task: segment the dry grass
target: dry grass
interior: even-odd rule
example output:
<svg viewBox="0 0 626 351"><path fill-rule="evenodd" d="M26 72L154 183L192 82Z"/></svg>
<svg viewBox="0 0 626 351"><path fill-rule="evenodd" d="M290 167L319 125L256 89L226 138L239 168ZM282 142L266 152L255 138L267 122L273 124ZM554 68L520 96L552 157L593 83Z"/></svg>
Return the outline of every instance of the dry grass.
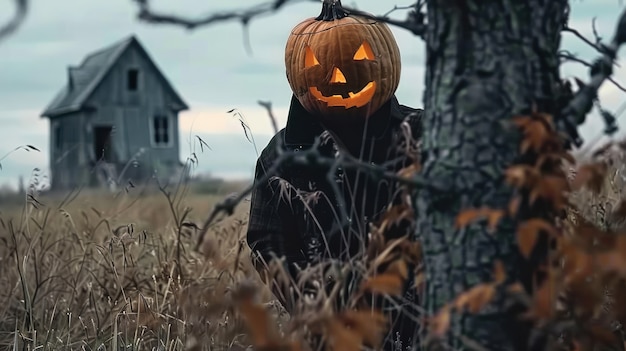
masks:
<svg viewBox="0 0 626 351"><path fill-rule="evenodd" d="M251 282L259 288L261 301L281 330L288 317L276 304L250 264L248 248L244 241L247 222L248 202L241 203L234 215L216 223L197 251L198 227L216 202L230 192L238 190L243 184L219 184L218 194L203 194L207 186L173 188L169 192L133 190L116 194L93 191L84 191L68 198L34 195L35 200L8 203L4 200L0 209L0 350L58 350L62 349L109 350L245 350L252 342L243 319L234 305L232 293L241 282ZM623 231L624 216L615 216L617 205L624 201L626 147L607 150L604 159L608 168L599 191L583 189L571 194L577 213L604 230ZM311 315L303 314L310 323ZM583 164L587 157L578 157Z"/></svg>
<svg viewBox="0 0 626 351"><path fill-rule="evenodd" d="M106 350L183 350L244 349L250 344L242 322L230 303L230 288L247 277L258 278L249 262L247 247L244 243L248 204L242 204L234 215L216 225L200 250L196 251L197 229L221 195L194 195L172 189L170 197L158 192L137 196L138 191L118 194L95 192L83 192L70 201L58 198L42 196L37 198L38 203L3 205L0 209L0 349L53 350L67 349ZM262 299L269 301L270 294L263 289Z"/></svg>
<svg viewBox="0 0 626 351"><path fill-rule="evenodd" d="M572 193L570 198L577 208L580 215L584 218L603 230L610 230L616 232L622 232L626 230L625 221L626 219L621 216L612 215L618 208L618 204L626 198L626 150L615 144L603 147L593 153L589 151L576 156L579 164L598 162L603 162L607 167L606 173L597 191L588 188L584 188Z"/></svg>

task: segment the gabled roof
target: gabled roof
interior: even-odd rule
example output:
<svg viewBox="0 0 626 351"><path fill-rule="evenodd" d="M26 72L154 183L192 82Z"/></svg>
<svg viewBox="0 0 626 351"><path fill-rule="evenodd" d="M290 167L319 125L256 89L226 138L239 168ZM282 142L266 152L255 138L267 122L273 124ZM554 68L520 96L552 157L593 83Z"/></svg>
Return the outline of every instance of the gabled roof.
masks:
<svg viewBox="0 0 626 351"><path fill-rule="evenodd" d="M143 47L135 36L133 35L112 45L99 50L88 55L78 67L68 67L68 80L65 85L57 94L52 101L41 114L42 117L52 117L63 114L78 111L84 107L84 103L88 100L124 52L130 47L135 45L139 51L154 69L167 90L175 97L178 106L178 110L184 110L189 109L187 105L160 70Z"/></svg>

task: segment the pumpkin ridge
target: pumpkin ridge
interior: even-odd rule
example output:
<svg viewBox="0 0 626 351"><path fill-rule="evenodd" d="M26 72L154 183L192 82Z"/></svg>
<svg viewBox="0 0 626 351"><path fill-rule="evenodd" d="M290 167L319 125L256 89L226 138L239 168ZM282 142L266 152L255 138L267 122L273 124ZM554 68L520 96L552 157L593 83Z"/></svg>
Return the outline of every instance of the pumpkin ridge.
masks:
<svg viewBox="0 0 626 351"><path fill-rule="evenodd" d="M322 119L337 118L367 118L393 96L399 84L400 68L399 50L392 32L384 22L374 21L359 14L325 20L319 20L315 18L307 18L294 27L289 35L285 49L285 61L288 81L293 93L306 110ZM362 60L355 60L354 55L363 43L367 43L375 56ZM318 65L306 67L306 49L307 45L317 58ZM331 77L335 68L341 70L343 76L341 84L331 83ZM330 1L325 1L325 7L331 6Z"/></svg>
<svg viewBox="0 0 626 351"><path fill-rule="evenodd" d="M381 23L376 21L372 22L361 22L339 23L334 23L330 24L329 22L319 22L312 22L307 26L303 27L307 27L314 23L319 23L328 27L326 27L316 31L303 32L297 33L295 31L296 27L292 30L291 35L298 36L310 34L315 34L331 30L338 27L349 26L375 26ZM357 17L347 17L340 20L336 20L339 22L343 21L347 19L357 19Z"/></svg>

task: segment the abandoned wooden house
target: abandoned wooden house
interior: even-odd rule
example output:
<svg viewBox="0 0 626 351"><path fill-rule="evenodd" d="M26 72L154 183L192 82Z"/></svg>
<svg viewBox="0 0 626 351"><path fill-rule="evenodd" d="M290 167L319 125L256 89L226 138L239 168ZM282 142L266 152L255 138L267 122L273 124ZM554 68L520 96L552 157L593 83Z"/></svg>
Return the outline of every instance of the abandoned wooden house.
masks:
<svg viewBox="0 0 626 351"><path fill-rule="evenodd" d="M79 186L124 186L130 181L136 183L145 181L153 176L172 178L184 169L179 157L178 113L189 108L135 36L131 36L119 42L88 55L78 67L68 67L66 84L40 116L50 118L50 171L52 190L67 189Z"/></svg>

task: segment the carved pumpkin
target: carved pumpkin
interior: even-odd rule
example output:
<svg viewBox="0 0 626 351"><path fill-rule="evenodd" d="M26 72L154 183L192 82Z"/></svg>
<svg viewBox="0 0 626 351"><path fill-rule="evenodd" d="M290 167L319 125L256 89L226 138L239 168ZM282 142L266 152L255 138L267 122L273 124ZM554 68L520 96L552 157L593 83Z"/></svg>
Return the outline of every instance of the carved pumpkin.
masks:
<svg viewBox="0 0 626 351"><path fill-rule="evenodd" d="M399 50L392 32L385 23L368 18L347 13L342 7L339 0L324 0L322 12L317 18L308 18L293 28L286 45L285 58L287 78L294 95L308 111L321 117L368 117L375 112L392 97L398 87L401 67Z"/></svg>

